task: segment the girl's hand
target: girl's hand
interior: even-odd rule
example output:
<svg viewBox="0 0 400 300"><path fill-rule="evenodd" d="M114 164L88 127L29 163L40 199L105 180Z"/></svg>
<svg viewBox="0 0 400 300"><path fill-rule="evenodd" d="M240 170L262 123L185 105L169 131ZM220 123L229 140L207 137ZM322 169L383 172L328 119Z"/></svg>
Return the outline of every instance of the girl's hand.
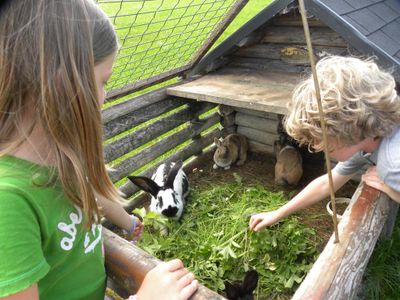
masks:
<svg viewBox="0 0 400 300"><path fill-rule="evenodd" d="M198 287L198 282L194 279L194 275L184 268L182 261L178 259L173 259L175 260L161 263L147 273L136 295L138 300L151 300L155 299L160 300L184 300L189 299Z"/></svg>
<svg viewBox="0 0 400 300"><path fill-rule="evenodd" d="M274 224L278 222L281 218L281 217L277 210L274 211L261 213L251 216L249 223L249 228L250 230L254 230L256 232L261 230L266 227Z"/></svg>
<svg viewBox="0 0 400 300"><path fill-rule="evenodd" d="M375 166L374 166L367 169L366 173L362 175L361 180L366 184L376 189L385 193L392 199L395 201L400 203L400 192L396 191L384 183L384 181L380 179L377 173L376 168Z"/></svg>
<svg viewBox="0 0 400 300"><path fill-rule="evenodd" d="M138 217L132 215L131 217L132 221L132 228L131 226L130 230L126 231L125 235L125 239L126 239L129 241L135 242L140 239L144 229L144 225Z"/></svg>

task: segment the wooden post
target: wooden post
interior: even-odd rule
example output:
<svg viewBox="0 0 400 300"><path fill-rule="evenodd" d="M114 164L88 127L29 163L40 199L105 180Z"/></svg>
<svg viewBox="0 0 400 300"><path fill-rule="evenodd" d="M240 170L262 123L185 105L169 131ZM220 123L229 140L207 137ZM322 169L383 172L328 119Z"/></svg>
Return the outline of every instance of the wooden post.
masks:
<svg viewBox="0 0 400 300"><path fill-rule="evenodd" d="M219 113L221 116L221 123L223 127L223 136L225 136L231 133L235 133L236 132L235 121L235 110L233 107L225 105L219 105Z"/></svg>
<svg viewBox="0 0 400 300"><path fill-rule="evenodd" d="M193 102L189 104L190 110L195 117L193 117L190 121L191 125L194 127L198 126L200 124L205 121L200 120L199 116L200 114L199 112L203 103L201 102ZM193 136L192 137L191 139L195 142L201 139L201 132L199 132L199 133ZM202 154L203 149L201 149L196 153L194 155L198 156Z"/></svg>
<svg viewBox="0 0 400 300"><path fill-rule="evenodd" d="M148 271L149 271L161 262L160 260L154 257L105 228L103 228L103 232L105 252L105 257L107 273L114 283L120 286L127 291L128 294L133 294L137 291ZM198 291L190 298L194 300L222 300L226 299L220 295L201 285L200 285Z"/></svg>
<svg viewBox="0 0 400 300"><path fill-rule="evenodd" d="M353 299L358 291L364 272L377 240L387 218L389 211L389 201L391 201L386 195L371 187L360 184L353 196L351 202L345 212L338 226L341 238L340 243L334 243L334 234L331 238L291 300L302 300L306 299L321 300Z"/></svg>

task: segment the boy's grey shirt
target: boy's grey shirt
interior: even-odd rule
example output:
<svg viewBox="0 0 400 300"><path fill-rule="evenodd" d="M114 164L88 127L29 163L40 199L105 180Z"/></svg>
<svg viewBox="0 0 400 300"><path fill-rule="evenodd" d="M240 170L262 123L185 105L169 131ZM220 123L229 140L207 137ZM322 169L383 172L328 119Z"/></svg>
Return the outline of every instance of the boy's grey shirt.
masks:
<svg viewBox="0 0 400 300"><path fill-rule="evenodd" d="M377 150L370 154L358 152L348 160L337 164L334 169L337 172L342 175L348 175L356 173L367 164L371 165L375 164L376 165L379 178L383 180L388 186L397 191L400 192L400 127L398 127L388 136L383 138Z"/></svg>

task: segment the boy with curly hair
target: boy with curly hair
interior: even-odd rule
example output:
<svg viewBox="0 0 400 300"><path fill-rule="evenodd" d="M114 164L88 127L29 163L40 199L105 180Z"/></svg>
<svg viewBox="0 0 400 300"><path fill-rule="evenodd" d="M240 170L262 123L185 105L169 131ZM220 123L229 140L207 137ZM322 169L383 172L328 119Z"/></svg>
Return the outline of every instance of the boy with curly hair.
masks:
<svg viewBox="0 0 400 300"><path fill-rule="evenodd" d="M400 99L395 90L396 83L392 75L379 68L376 63L371 60L363 60L352 57L331 56L323 59L317 63L316 68L320 86L321 98L326 126L328 141L328 150L331 157L339 161L332 171L333 186L335 191L341 187L348 181L365 165L371 165L362 177L363 182L385 193L396 202L400 202ZM308 145L310 150L323 151L322 133L314 84L312 75L296 87L289 108L289 112L284 121L284 125L288 134L298 141L300 145ZM324 174L311 182L298 194L286 204L274 211L260 213L252 216L249 223L249 229L258 231L277 222L283 218L301 209L309 206L329 196L329 184L328 175Z"/></svg>

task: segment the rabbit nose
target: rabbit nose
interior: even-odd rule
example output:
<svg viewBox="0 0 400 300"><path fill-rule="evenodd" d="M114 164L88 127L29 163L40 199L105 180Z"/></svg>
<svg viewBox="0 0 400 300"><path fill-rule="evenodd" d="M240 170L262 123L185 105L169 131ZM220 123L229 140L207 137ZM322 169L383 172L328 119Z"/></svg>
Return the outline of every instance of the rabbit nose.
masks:
<svg viewBox="0 0 400 300"><path fill-rule="evenodd" d="M164 216L168 217L172 217L176 216L177 212L178 212L178 208L176 207L168 206L168 208L161 211L163 212L161 212Z"/></svg>

